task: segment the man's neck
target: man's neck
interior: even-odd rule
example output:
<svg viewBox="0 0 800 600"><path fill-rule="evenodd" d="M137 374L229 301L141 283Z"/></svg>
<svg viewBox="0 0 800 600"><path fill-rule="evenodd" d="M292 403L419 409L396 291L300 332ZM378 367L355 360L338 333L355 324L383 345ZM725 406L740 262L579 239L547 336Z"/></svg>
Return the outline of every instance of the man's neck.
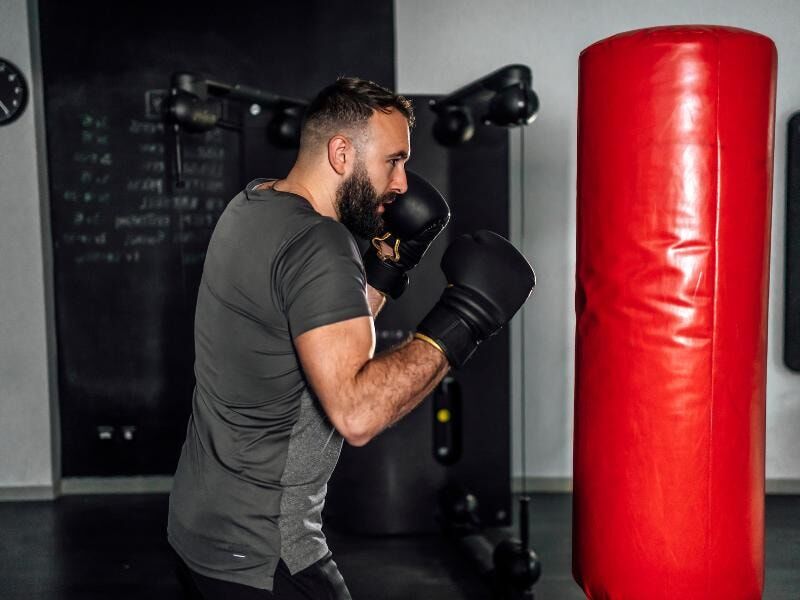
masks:
<svg viewBox="0 0 800 600"><path fill-rule="evenodd" d="M296 164L285 178L277 180L272 186L276 191L289 192L304 197L318 213L338 221L338 215L335 209L335 203L336 193L335 186L326 185L322 177L315 177Z"/></svg>

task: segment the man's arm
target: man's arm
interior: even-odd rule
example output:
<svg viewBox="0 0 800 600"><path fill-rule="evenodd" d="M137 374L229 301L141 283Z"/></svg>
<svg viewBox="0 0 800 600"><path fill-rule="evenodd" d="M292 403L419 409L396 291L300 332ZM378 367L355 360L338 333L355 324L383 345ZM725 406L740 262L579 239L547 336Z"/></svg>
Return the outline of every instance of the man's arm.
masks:
<svg viewBox="0 0 800 600"><path fill-rule="evenodd" d="M361 446L408 413L430 394L449 369L448 362L440 351L424 341L411 340L373 358L375 341L372 319L368 317L360 317L313 329L298 336L294 341L306 377L334 426L351 445Z"/></svg>
<svg viewBox="0 0 800 600"><path fill-rule="evenodd" d="M369 306L373 319L377 317L379 313L385 305L388 297L385 294L378 290L368 283L367 288L367 298ZM380 246L385 254L391 254L391 248L384 242L380 242Z"/></svg>
<svg viewBox="0 0 800 600"><path fill-rule="evenodd" d="M386 303L386 296L371 286L367 284L367 298L371 314L373 318L376 318L379 313Z"/></svg>
<svg viewBox="0 0 800 600"><path fill-rule="evenodd" d="M408 413L430 393L452 365L458 369L465 364L480 343L493 335L509 321L530 295L535 285L535 273L523 255L501 236L489 231L479 231L474 234L459 236L443 254L441 265L448 283L439 301L420 323L415 339L374 358L375 338L372 318L366 315L314 328L299 335L293 340L305 374L332 423L351 445L364 445L373 437Z"/></svg>

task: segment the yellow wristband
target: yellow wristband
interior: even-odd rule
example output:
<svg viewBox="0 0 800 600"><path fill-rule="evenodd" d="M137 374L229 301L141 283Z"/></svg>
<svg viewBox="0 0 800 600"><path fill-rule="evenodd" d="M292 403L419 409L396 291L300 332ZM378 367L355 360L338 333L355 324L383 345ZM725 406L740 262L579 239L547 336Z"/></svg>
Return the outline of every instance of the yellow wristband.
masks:
<svg viewBox="0 0 800 600"><path fill-rule="evenodd" d="M429 344L435 348L440 352L446 357L446 354L442 347L433 339L419 332L415 332L414 339L418 339Z"/></svg>

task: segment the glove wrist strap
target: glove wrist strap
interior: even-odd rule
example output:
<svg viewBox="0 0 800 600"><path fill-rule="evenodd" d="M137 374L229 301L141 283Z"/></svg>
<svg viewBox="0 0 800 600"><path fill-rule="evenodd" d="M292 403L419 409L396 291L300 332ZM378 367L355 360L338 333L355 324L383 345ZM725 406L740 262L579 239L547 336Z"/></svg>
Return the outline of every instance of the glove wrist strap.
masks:
<svg viewBox="0 0 800 600"><path fill-rule="evenodd" d="M471 327L453 311L445 306L437 304L418 326L417 332L432 340L444 353L452 367L458 369L462 367L474 352L481 340L477 339Z"/></svg>
<svg viewBox="0 0 800 600"><path fill-rule="evenodd" d="M379 258L374 250L371 249L366 252L363 260L367 281L372 287L385 294L390 296L394 299L398 299L409 285L409 279L405 272L395 266L391 263L386 263Z"/></svg>
<svg viewBox="0 0 800 600"><path fill-rule="evenodd" d="M448 356L445 351L436 340L426 335L419 332L416 332L412 338L417 339L426 343L433 347L446 357Z"/></svg>

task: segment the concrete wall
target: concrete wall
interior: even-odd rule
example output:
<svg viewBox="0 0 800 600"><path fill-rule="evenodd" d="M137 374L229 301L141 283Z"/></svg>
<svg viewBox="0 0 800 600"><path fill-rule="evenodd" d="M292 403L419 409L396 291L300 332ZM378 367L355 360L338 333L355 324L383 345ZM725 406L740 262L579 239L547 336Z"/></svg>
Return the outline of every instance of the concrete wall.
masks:
<svg viewBox="0 0 800 600"><path fill-rule="evenodd" d="M52 347L49 293L49 225L47 214L43 136L41 127L42 105L37 50L30 41L36 38L29 29L29 7L26 0L4 0L0 5L0 56L16 64L25 74L33 93L27 108L18 120L0 129L0 308L0 488L12 488L0 492L0 497L50 497L55 477L53 452L57 449L57 430L52 426L55 413L51 409L51 396L53 392Z"/></svg>
<svg viewBox="0 0 800 600"><path fill-rule="evenodd" d="M769 332L767 478L800 480L800 377L782 366L782 347L786 132L787 117L800 107L800 41L796 33L800 17L800 3L795 0L680 0L658 1L624 0L509 0L492 4L479 0L430 1L426 0L396 0L398 90L408 93L447 93L507 63L521 62L533 67L534 87L541 99L540 117L525 133L525 251L535 264L540 284L525 316L525 391L527 444L524 473L541 485L571 477L572 411L574 381L574 304L577 62L579 52L593 42L623 31L657 25L692 23L732 25L761 32L775 40L779 54ZM513 474L519 478L522 473L519 397L514 399ZM519 176L519 133L512 133L513 157L510 176L515 187ZM520 390L520 364L515 365L515 389ZM520 215L518 186L512 214ZM517 317L515 342L519 351L519 321ZM780 482L772 482L772 489L778 489Z"/></svg>

